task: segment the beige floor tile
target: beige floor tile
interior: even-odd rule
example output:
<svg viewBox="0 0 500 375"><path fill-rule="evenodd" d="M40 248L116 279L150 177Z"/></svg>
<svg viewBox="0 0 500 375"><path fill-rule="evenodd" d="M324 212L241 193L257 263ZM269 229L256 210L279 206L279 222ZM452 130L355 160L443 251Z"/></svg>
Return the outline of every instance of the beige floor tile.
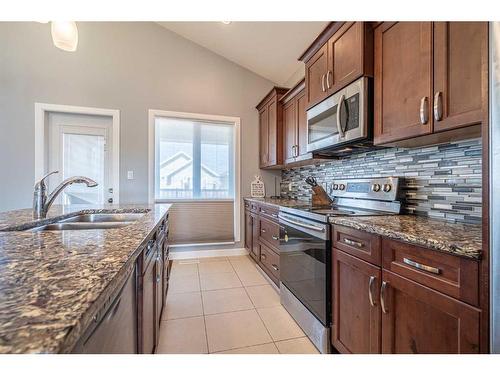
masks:
<svg viewBox="0 0 500 375"><path fill-rule="evenodd" d="M239 348L273 342L259 316L255 310L248 310L244 311L232 312L205 316L209 352L215 352Z"/></svg>
<svg viewBox="0 0 500 375"><path fill-rule="evenodd" d="M182 354L199 354L208 353L204 319L203 317L195 317L193 318L189 318L165 321L162 322L160 328L160 337L156 352L158 354Z"/></svg>
<svg viewBox="0 0 500 375"><path fill-rule="evenodd" d="M278 349L281 354L319 354L319 352L309 339L306 336L301 338L291 339L292 340L279 341L275 343Z"/></svg>
<svg viewBox="0 0 500 375"><path fill-rule="evenodd" d="M278 341L306 336L294 320L282 306L275 306L277 307L258 308L257 310L265 325L272 337L274 341Z"/></svg>
<svg viewBox="0 0 500 375"><path fill-rule="evenodd" d="M180 293L193 292L200 291L200 286L199 279L198 275L188 275L186 276L171 276L169 283L169 288L168 293L171 294L176 293Z"/></svg>
<svg viewBox="0 0 500 375"><path fill-rule="evenodd" d="M229 272L225 273L221 273L200 275L201 290L205 291L208 290L212 290L232 288L237 288L242 286L241 282L235 272Z"/></svg>
<svg viewBox="0 0 500 375"><path fill-rule="evenodd" d="M175 259L171 262L173 262L173 265L178 264L196 264L200 263L198 259L196 258L193 258L189 259Z"/></svg>
<svg viewBox="0 0 500 375"><path fill-rule="evenodd" d="M269 307L280 306L280 297L277 291L270 285L261 285L257 286L253 286L245 287L251 300L256 308Z"/></svg>
<svg viewBox="0 0 500 375"><path fill-rule="evenodd" d="M198 274L198 264L194 263L185 264L183 263L176 263L178 264L173 264L172 269L171 277L186 276L197 276Z"/></svg>
<svg viewBox="0 0 500 375"><path fill-rule="evenodd" d="M198 258L199 262L201 263L216 262L223 261L227 261L228 259L227 257L223 256L217 256L215 257L206 257Z"/></svg>
<svg viewBox="0 0 500 375"><path fill-rule="evenodd" d="M246 263L252 265L256 264L255 263L250 257L251 256L244 255L246 256L236 256L228 257L228 260L232 263Z"/></svg>
<svg viewBox="0 0 500 375"><path fill-rule="evenodd" d="M267 280L262 275L255 267L251 269L243 269L234 267L239 278L244 286L267 285L269 284Z"/></svg>
<svg viewBox="0 0 500 375"><path fill-rule="evenodd" d="M248 271L255 269L256 269L256 264L251 260L243 259L239 259L241 260L230 260L230 262L235 270Z"/></svg>
<svg viewBox="0 0 500 375"><path fill-rule="evenodd" d="M279 352L276 347L274 343L268 343L270 344L265 344L230 350L216 353L214 354L279 354Z"/></svg>
<svg viewBox="0 0 500 375"><path fill-rule="evenodd" d="M252 309L253 305L244 288L236 288L232 289L225 289L205 291L202 292L203 308L205 314L214 314L226 312L245 310Z"/></svg>
<svg viewBox="0 0 500 375"><path fill-rule="evenodd" d="M199 316L203 315L202 301L200 292L192 292L188 293L180 293L174 294L169 293L167 297L166 305L164 315L163 313L162 319L167 320Z"/></svg>
<svg viewBox="0 0 500 375"><path fill-rule="evenodd" d="M219 261L215 262L212 262L200 263L198 267L199 267L199 271L200 275L214 274L217 273L234 272L233 267L232 267L230 262L228 261Z"/></svg>

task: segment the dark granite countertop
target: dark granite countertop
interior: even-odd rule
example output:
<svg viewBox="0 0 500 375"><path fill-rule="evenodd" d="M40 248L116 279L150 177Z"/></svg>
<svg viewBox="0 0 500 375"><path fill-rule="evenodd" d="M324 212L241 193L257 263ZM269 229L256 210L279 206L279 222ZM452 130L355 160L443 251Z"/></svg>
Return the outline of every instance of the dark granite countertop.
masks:
<svg viewBox="0 0 500 375"><path fill-rule="evenodd" d="M312 205L310 201L302 200L298 200L282 198L271 198L267 197L263 198L257 198L245 197L244 200L258 202L256 203L265 204L277 207L291 207L308 206Z"/></svg>
<svg viewBox="0 0 500 375"><path fill-rule="evenodd" d="M330 217L330 223L334 224L347 226L356 229L380 235L412 244L429 248L435 250L473 259L480 259L482 248L482 225L474 224L456 223L443 221L425 217L413 215L389 215L384 216Z"/></svg>
<svg viewBox="0 0 500 375"><path fill-rule="evenodd" d="M153 231L170 208L169 204L127 205L87 206L83 211L87 213L102 212L118 213L123 212L145 212L144 216L132 224L122 228L36 232L10 231L0 231L0 353L50 353L69 352L90 322L93 315L121 284L133 267L147 236ZM0 230L34 227L30 209L0 213ZM51 222L75 215L82 211L82 206L54 206L49 213L49 219L38 221L36 225Z"/></svg>

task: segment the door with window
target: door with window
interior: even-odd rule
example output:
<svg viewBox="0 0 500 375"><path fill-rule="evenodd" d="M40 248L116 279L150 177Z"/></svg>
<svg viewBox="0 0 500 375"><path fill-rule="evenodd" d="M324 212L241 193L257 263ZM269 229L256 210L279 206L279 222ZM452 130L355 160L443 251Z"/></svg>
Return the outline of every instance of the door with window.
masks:
<svg viewBox="0 0 500 375"><path fill-rule="evenodd" d="M98 186L90 188L83 184L74 184L67 187L57 199L56 204L94 204L113 203L112 168L111 158L112 152L112 119L104 116L96 116L54 113L49 115L48 164L50 172L56 170L60 172L50 177L48 189L52 190L65 179L74 176L83 176L91 178L97 182Z"/></svg>

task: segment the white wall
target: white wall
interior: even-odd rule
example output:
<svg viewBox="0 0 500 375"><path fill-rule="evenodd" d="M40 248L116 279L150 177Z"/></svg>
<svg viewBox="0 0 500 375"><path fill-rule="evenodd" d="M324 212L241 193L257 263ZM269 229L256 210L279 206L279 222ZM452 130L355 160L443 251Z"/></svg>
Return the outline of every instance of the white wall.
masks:
<svg viewBox="0 0 500 375"><path fill-rule="evenodd" d="M155 109L225 115L241 117L242 163L241 178L242 196L249 195L249 183L257 173L263 174L271 194L273 182L272 172L261 172L258 168L258 114L254 107L273 86L271 82L153 23L135 22L78 22L79 42L77 51L73 53L61 51L53 46L50 33L50 24L0 22L0 211L31 206L34 177L34 102L40 102L117 109L121 111L120 199L122 203L146 203L148 199L148 152L148 109ZM134 180L126 180L127 170L134 170Z"/></svg>

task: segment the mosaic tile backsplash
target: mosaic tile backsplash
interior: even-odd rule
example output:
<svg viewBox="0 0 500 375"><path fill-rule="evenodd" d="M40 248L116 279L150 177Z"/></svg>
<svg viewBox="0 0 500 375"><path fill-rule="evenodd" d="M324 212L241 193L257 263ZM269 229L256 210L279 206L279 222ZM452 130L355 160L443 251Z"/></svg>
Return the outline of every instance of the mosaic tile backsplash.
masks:
<svg viewBox="0 0 500 375"><path fill-rule="evenodd" d="M315 176L319 184L329 183L336 178L361 178L385 176L393 176L404 177L403 189L404 193L403 212L452 221L480 223L482 208L482 179L481 139L465 140L427 147L407 149L391 148L372 151L318 164L282 170L281 197L296 199L311 199L311 189L303 180L310 175ZM291 182L291 190L288 189Z"/></svg>

